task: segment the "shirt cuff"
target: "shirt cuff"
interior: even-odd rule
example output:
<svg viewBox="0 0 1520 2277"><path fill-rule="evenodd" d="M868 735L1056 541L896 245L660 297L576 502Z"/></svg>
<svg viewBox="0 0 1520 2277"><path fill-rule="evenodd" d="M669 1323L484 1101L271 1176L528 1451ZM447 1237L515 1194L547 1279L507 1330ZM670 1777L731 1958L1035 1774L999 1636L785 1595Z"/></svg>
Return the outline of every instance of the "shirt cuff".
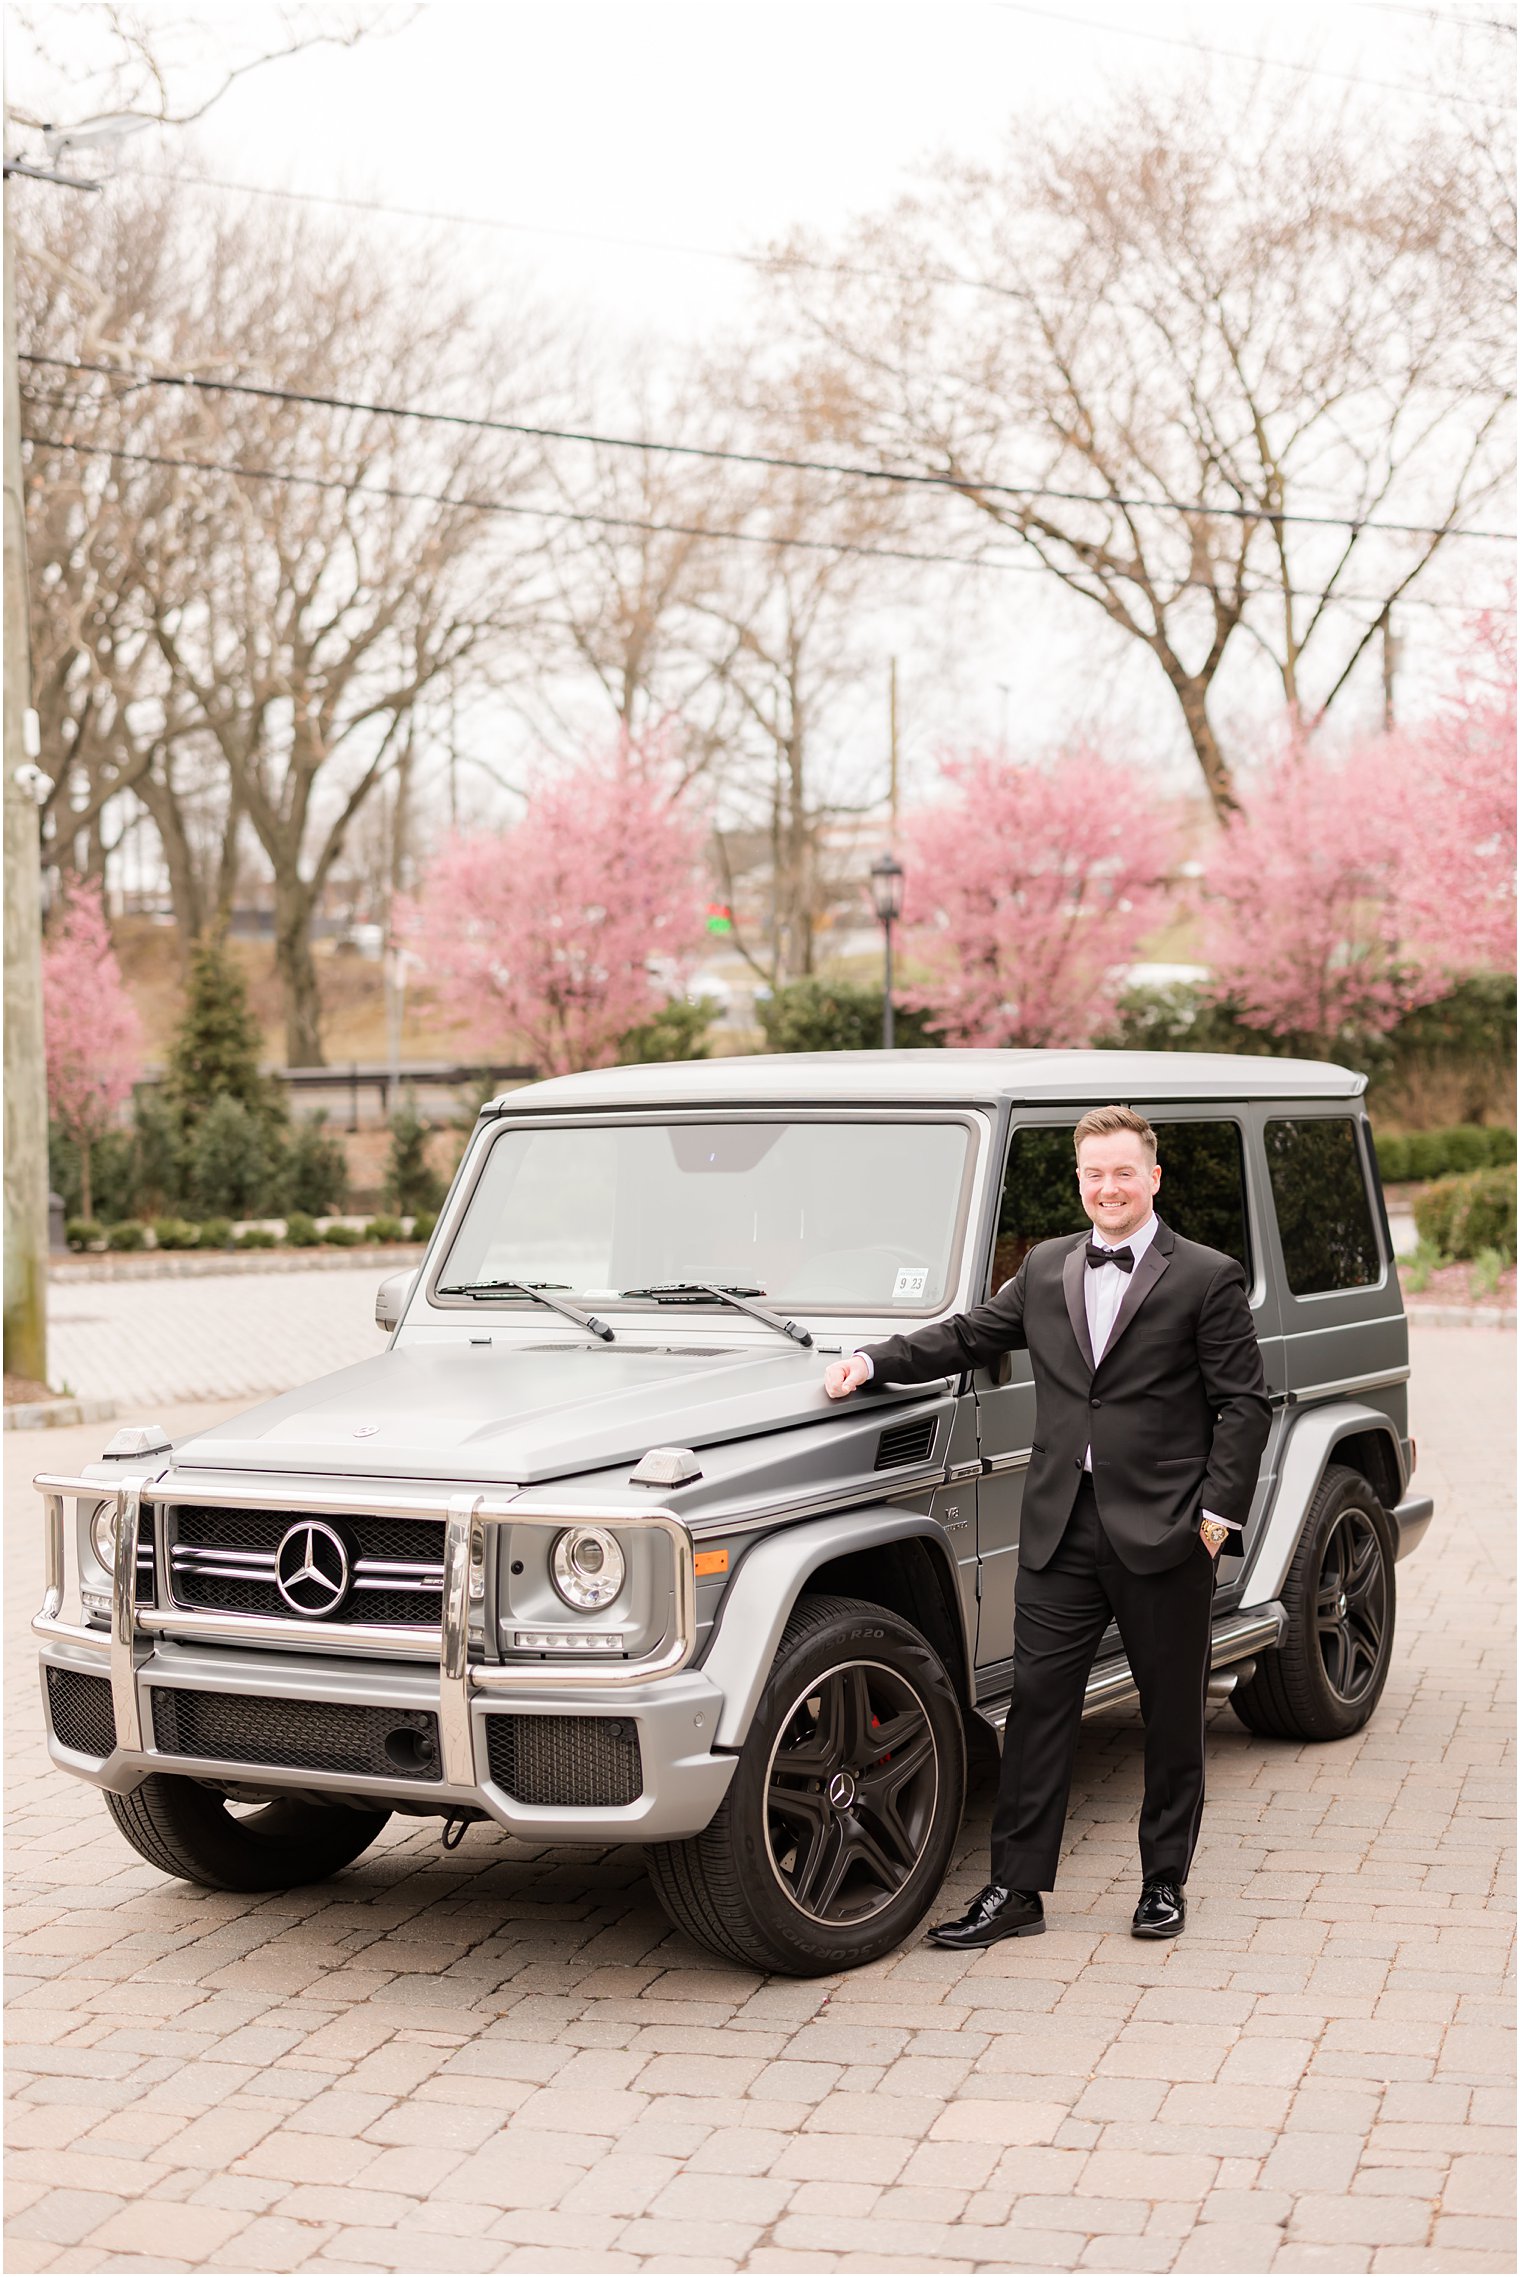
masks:
<svg viewBox="0 0 1520 2277"><path fill-rule="evenodd" d="M1243 1531L1242 1522L1231 1520L1205 1509L1201 1512L1202 1520L1220 1524L1233 1531Z"/></svg>
<svg viewBox="0 0 1520 2277"><path fill-rule="evenodd" d="M867 1381L874 1379L874 1364L865 1348L856 1347L851 1356L864 1360L867 1372Z"/></svg>

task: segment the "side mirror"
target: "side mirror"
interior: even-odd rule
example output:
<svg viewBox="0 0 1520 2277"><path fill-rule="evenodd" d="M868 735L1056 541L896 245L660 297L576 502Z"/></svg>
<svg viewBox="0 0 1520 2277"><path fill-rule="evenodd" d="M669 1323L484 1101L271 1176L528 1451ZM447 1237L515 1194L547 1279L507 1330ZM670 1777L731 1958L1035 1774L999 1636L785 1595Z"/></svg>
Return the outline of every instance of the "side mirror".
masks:
<svg viewBox="0 0 1520 2277"><path fill-rule="evenodd" d="M418 1269L403 1269L387 1277L381 1284L376 1296L375 1319L377 1328L388 1333L393 1332L399 1324L408 1303L417 1278Z"/></svg>

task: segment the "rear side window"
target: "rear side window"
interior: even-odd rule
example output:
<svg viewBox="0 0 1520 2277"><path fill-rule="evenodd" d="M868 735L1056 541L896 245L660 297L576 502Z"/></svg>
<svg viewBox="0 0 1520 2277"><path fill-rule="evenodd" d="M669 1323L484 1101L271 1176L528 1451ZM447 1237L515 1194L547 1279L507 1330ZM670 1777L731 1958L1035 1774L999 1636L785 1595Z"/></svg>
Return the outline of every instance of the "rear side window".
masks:
<svg viewBox="0 0 1520 2277"><path fill-rule="evenodd" d="M1339 1117L1269 1120L1265 1127L1265 1145L1289 1291L1298 1296L1369 1286L1380 1278L1381 1262L1353 1119Z"/></svg>
<svg viewBox="0 0 1520 2277"><path fill-rule="evenodd" d="M1241 1133L1234 1120L1154 1121L1163 1180L1157 1196L1159 1215L1178 1234L1236 1257L1251 1279ZM1012 1134L1000 1210L992 1280L995 1289L1015 1273L1030 1249L1040 1240L1085 1229L1089 1223L1079 1199L1071 1128L1043 1126L1019 1128Z"/></svg>

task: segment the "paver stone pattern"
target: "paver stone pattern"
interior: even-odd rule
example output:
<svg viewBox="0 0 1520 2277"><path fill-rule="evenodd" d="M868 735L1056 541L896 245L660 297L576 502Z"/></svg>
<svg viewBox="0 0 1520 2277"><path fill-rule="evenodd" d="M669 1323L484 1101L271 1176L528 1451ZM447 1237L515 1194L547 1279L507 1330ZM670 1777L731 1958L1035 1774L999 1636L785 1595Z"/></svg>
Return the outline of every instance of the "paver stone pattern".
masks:
<svg viewBox="0 0 1520 2277"><path fill-rule="evenodd" d="M632 1851L537 1850L481 1827L445 1855L434 1823L397 1819L357 1866L327 1885L259 1899L210 1894L164 1880L116 1835L97 1796L46 1764L27 1619L41 1592L40 1536L26 1479L97 1452L101 1430L9 1435L9 2271L858 2270L1513 2271L1511 1928L1512 1333L1415 1331L1413 1414L1436 1524L1401 1574L1400 1637L1381 1710L1359 1738L1319 1748L1255 1739L1223 1707L1213 1714L1209 1799L1184 1938L1159 1947L1130 1939L1141 1727L1123 1711L1084 1727L1066 1858L1046 1935L967 1958L915 1946L850 1975L797 1984L715 1964L668 1928ZM945 1908L958 1907L985 1876L987 1782L965 1826Z"/></svg>

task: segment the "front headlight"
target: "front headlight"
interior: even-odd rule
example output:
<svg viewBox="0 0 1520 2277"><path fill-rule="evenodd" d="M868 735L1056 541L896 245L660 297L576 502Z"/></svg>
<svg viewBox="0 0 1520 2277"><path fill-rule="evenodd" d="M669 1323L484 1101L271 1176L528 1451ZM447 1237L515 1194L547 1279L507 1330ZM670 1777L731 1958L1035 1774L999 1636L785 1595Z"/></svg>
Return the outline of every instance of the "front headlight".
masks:
<svg viewBox="0 0 1520 2277"><path fill-rule="evenodd" d="M595 1526L570 1529L556 1537L550 1560L552 1583L562 1600L576 1610L591 1611L610 1605L623 1589L626 1570L623 1552L613 1533Z"/></svg>
<svg viewBox="0 0 1520 2277"><path fill-rule="evenodd" d="M108 1574L114 1573L115 1559L114 1526L117 1504L113 1501L105 1501L96 1505L89 1522L89 1538L92 1551L102 1569Z"/></svg>

